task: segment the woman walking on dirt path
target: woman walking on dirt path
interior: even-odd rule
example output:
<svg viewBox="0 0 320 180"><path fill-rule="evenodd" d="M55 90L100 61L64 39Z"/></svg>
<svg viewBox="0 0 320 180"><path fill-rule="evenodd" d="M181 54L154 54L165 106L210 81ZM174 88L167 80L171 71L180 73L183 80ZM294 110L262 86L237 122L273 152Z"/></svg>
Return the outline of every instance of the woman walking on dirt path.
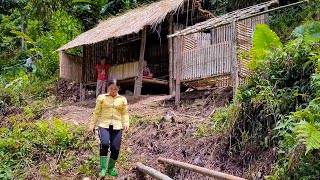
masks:
<svg viewBox="0 0 320 180"><path fill-rule="evenodd" d="M95 126L98 126L100 142L100 176L105 177L107 172L112 176L116 176L117 174L114 168L119 155L122 135L122 131L126 132L129 128L129 120L127 100L126 98L118 94L119 90L119 84L117 80L113 80L107 83L108 93L99 95L96 101L96 105L95 109L93 113L93 117L89 127L89 135L92 135L94 130ZM107 166L107 157L109 146L111 153Z"/></svg>

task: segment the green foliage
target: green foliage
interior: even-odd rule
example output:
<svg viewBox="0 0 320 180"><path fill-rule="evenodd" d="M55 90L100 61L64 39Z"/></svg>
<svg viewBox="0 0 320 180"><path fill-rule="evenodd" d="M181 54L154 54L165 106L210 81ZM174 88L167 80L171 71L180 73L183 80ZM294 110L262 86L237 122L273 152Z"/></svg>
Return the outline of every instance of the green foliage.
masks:
<svg viewBox="0 0 320 180"><path fill-rule="evenodd" d="M102 19L102 14L104 14L107 9L108 4L109 0L73 0L73 3L85 3L89 5L90 7L91 13L98 19Z"/></svg>
<svg viewBox="0 0 320 180"><path fill-rule="evenodd" d="M275 31L279 36L283 42L287 42L290 38L292 30L303 23L304 21L308 20L312 20L319 21L320 9L320 5L319 0L309 0L308 3L299 6L295 6L287 8L273 12L270 13L270 17L271 17L269 22L271 29Z"/></svg>
<svg viewBox="0 0 320 180"><path fill-rule="evenodd" d="M309 22L305 24L294 29L292 34L294 38L295 37L303 37L308 35L310 38L311 39L315 41L319 41L320 35L320 24L315 22Z"/></svg>
<svg viewBox="0 0 320 180"><path fill-rule="evenodd" d="M235 115L238 110L236 106L233 104L227 107L223 108L221 108L217 109L213 117L212 118L212 123L211 127L213 131L220 132L224 132L224 131L229 129L231 125L233 117L231 116Z"/></svg>
<svg viewBox="0 0 320 180"><path fill-rule="evenodd" d="M86 127L76 127L69 124L65 123L58 119L54 119L54 122L46 121L39 121L35 123L24 123L12 128L1 128L0 133L0 157L1 161L0 170L0 175L1 179L9 179L16 178L14 179L22 178L28 167L33 166L38 166L39 171L46 172L42 170L43 165L37 163L41 161L45 162L47 160L41 158L54 158L57 154L61 159L59 166L69 166L68 161L72 164L78 164L76 159L68 159L69 157L65 157L64 154L74 150L78 153L85 150L90 150L90 141L86 140ZM91 166L86 166L86 168L92 168L93 164L87 163ZM89 158L88 161L92 161Z"/></svg>
<svg viewBox="0 0 320 180"><path fill-rule="evenodd" d="M237 101L241 107L235 122L231 127L232 136L230 150L231 154L236 155L245 150L250 155L242 157L246 160L256 158L256 152L260 152L269 147L279 146L279 159L273 176L268 176L269 179L300 179L318 176L309 174L312 172L320 172L318 167L315 166L319 164L317 159L320 147L319 130L319 114L320 110L319 97L320 86L319 79L319 56L320 52L319 39L317 38L319 22L312 21L304 24L296 28L291 35L293 39L283 46L278 37L269 29L265 26L258 26L255 31L253 47L250 52L252 59L250 63L251 75L248 79L248 84L240 88L236 96ZM309 166L309 171L301 170Z"/></svg>
<svg viewBox="0 0 320 180"><path fill-rule="evenodd" d="M51 79L52 77L56 77L59 69L59 63L58 54L54 51L71 40L81 32L81 25L73 18L65 12L61 11L58 11L53 14L52 20L50 24L51 31L45 33L41 38L37 40L37 44L39 44L40 53L41 53L43 57L41 59L37 64L39 66L39 70L37 74L42 80Z"/></svg>
<svg viewBox="0 0 320 180"><path fill-rule="evenodd" d="M267 1L265 0L208 0L203 2L205 3L204 5L205 7L208 6L208 9L213 12L217 15L225 14L225 13L251 6L257 4Z"/></svg>
<svg viewBox="0 0 320 180"><path fill-rule="evenodd" d="M207 124L202 124L198 126L195 133L194 134L195 136L200 137L205 137L205 136L210 134L210 127L209 129Z"/></svg>
<svg viewBox="0 0 320 180"><path fill-rule="evenodd" d="M311 123L304 121L300 121L302 122L297 123L294 131L297 135L297 138L302 141L305 144L306 148L306 155L310 150L319 149L320 149L320 128L319 130L320 123L314 123L316 122Z"/></svg>
<svg viewBox="0 0 320 180"><path fill-rule="evenodd" d="M282 43L281 43L279 38L276 34L276 33L271 30L266 24L258 24L255 29L253 37L253 45L254 49L257 49L272 50L283 47Z"/></svg>
<svg viewBox="0 0 320 180"><path fill-rule="evenodd" d="M20 30L20 24L21 18L19 15L19 11L17 10L12 10L11 14L6 15L0 14L0 61L1 59L5 59L7 60L15 56L15 51L19 46L19 40L16 39L12 36L10 31L15 30ZM2 62L7 64L9 62ZM1 65L1 60L0 63Z"/></svg>

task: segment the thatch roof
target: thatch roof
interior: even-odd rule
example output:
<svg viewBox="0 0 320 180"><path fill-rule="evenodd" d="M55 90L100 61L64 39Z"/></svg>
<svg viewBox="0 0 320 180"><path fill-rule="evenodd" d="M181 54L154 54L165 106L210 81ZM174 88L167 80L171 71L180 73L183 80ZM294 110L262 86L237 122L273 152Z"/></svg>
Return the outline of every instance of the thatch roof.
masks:
<svg viewBox="0 0 320 180"><path fill-rule="evenodd" d="M184 0L161 0L152 4L134 9L120 16L115 17L107 20L100 23L96 27L81 34L71 41L57 50L60 51L72 48L83 45L96 43L102 41L112 38L119 37L133 33L137 33L141 30L146 26L154 27L163 21L169 13L176 11L179 7L183 4Z"/></svg>
<svg viewBox="0 0 320 180"><path fill-rule="evenodd" d="M187 27L187 28L177 32L168 36L169 38L179 36L183 36L194 33L211 29L215 27L216 27L231 23L231 22L246 18L255 14L259 13L274 4L278 3L278 1L277 0L274 0L270 1L259 4L242 9L237 10L217 17L215 17L203 22L195 24L195 25Z"/></svg>

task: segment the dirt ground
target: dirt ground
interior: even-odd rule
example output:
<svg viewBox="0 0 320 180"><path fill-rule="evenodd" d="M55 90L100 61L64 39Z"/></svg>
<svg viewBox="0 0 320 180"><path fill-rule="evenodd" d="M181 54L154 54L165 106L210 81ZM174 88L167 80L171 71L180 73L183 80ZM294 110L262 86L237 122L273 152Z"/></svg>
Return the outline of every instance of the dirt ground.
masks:
<svg viewBox="0 0 320 180"><path fill-rule="evenodd" d="M129 107L129 114L139 119L137 122L133 122L130 130L125 136L121 149L122 153L128 154L124 164L119 164L117 168L121 175L117 179L123 179L127 175L134 179L143 179L135 169L135 163L141 162L158 170L166 174L175 179L209 179L205 177L185 170L174 168L159 164L156 159L160 157L168 158L185 162L215 170L224 172L239 176L243 175L243 168L239 166L239 163L229 160L222 139L223 137L219 134L201 137L196 136L197 127L203 125L207 125L210 120L210 118L217 108L225 106L232 97L232 89L213 89L215 90L192 91L183 93L181 97L182 106L178 110L174 106L174 96L145 96L137 97L127 96ZM89 123L95 106L95 100L90 100L62 106L45 114L42 118L56 117L73 123L77 125L81 124L85 125ZM145 179L150 179L146 176Z"/></svg>

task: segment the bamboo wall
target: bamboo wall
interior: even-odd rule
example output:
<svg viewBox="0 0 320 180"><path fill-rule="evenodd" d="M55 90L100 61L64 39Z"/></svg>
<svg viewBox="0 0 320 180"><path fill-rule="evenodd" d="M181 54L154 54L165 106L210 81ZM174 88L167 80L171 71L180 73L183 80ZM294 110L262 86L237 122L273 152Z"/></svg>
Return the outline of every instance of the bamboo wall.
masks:
<svg viewBox="0 0 320 180"><path fill-rule="evenodd" d="M62 51L59 53L60 65L60 78L77 82L81 82L82 66L82 57L77 56L68 54Z"/></svg>
<svg viewBox="0 0 320 180"><path fill-rule="evenodd" d="M239 66L240 84L244 84L245 82L245 77L247 77L251 74L248 68L248 65L250 61L249 51L252 46L252 39L254 30L257 24L267 24L268 22L268 14L263 14L265 15L262 15L243 20L238 21L237 24L237 36L238 56Z"/></svg>
<svg viewBox="0 0 320 180"><path fill-rule="evenodd" d="M218 86L230 86L232 82L231 80L232 66L231 62L232 58L232 42L233 36L236 36L237 56L240 80L240 84L246 83L243 81L250 73L247 67L250 60L248 54L249 50L252 46L252 37L254 29L257 24L266 24L268 16L266 14L236 22L236 34L233 33L231 24L226 25L214 28L209 32L206 33L202 32L196 33L190 35L184 36L183 41L182 64L182 69L181 80L185 82L192 82L196 80L202 80L205 78L211 78L209 83Z"/></svg>
<svg viewBox="0 0 320 180"><path fill-rule="evenodd" d="M121 64L120 64L112 66L109 68L109 79L113 79L115 78L119 80L121 80L129 78L136 77L138 73L138 61L134 62L127 63Z"/></svg>
<svg viewBox="0 0 320 180"><path fill-rule="evenodd" d="M227 41L225 42L211 45L183 52L182 71L181 79L184 81L187 80L199 79L202 78L217 75L227 74L231 72L231 41Z"/></svg>

